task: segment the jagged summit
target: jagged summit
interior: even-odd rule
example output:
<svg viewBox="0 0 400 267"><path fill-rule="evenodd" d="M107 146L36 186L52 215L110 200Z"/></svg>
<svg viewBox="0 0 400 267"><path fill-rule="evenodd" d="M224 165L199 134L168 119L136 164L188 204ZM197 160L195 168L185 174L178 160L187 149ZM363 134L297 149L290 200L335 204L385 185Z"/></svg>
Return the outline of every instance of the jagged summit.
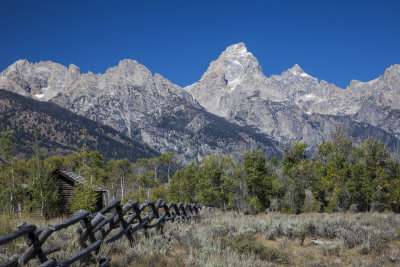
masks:
<svg viewBox="0 0 400 267"><path fill-rule="evenodd" d="M295 73L302 73L305 71L297 64L294 65L294 66L288 69L288 71Z"/></svg>
<svg viewBox="0 0 400 267"><path fill-rule="evenodd" d="M384 76L391 75L395 75L400 76L400 65L398 64L393 64L395 65L391 65L390 67L385 70Z"/></svg>
<svg viewBox="0 0 400 267"><path fill-rule="evenodd" d="M240 42L241 43L231 45L228 47L226 49L223 53L223 54L236 55L247 55L248 53L250 54L247 49L246 45L244 43Z"/></svg>
<svg viewBox="0 0 400 267"><path fill-rule="evenodd" d="M294 66L288 69L285 73L293 74L297 76L303 77L307 77L312 78L311 76L304 72L304 70L297 64L294 65Z"/></svg>
<svg viewBox="0 0 400 267"><path fill-rule="evenodd" d="M216 75L222 78L227 83L236 84L240 80L245 80L252 76L257 75L262 75L261 68L257 60L252 53L248 52L247 48L244 43L240 43L229 46L225 51L223 51L217 60L213 61L206 72L203 76L205 78L209 75Z"/></svg>
<svg viewBox="0 0 400 267"><path fill-rule="evenodd" d="M118 66L132 66L139 65L141 64L136 61L137 60L127 59L122 59L121 61L120 59Z"/></svg>
<svg viewBox="0 0 400 267"><path fill-rule="evenodd" d="M312 146L330 138L330 134L337 124L346 123L355 138L367 131L373 131L367 135L383 139L400 138L400 66L396 64L388 68L382 76L369 82L352 81L347 91L334 85L310 76L297 64L278 75L267 77L263 74L257 58L249 51L244 43L229 45L210 65L199 81L185 88L180 87L158 74L153 74L144 66L134 60L126 59L120 61L118 65L110 68L103 74L82 74L79 68L72 64L67 67L50 61L42 61L38 63L30 63L26 60L19 60L0 73L0 88L43 101L52 101L78 114L110 126L130 137L139 136L156 151L182 150L188 159L227 149L235 153L244 148L264 146L255 137L248 137L242 143L239 136L232 137L228 143L216 137L216 129L226 137L230 130L222 130L216 126L226 120L241 127L249 127L264 135L269 136L281 144L288 145L294 140L305 142ZM202 140L192 138L202 132ZM239 150L237 142L241 142ZM209 143L206 139L214 140Z"/></svg>

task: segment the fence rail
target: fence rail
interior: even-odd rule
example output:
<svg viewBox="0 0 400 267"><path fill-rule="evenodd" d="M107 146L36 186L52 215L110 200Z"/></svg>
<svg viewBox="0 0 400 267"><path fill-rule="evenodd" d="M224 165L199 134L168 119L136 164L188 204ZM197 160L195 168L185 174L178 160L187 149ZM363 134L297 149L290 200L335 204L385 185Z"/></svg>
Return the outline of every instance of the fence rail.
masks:
<svg viewBox="0 0 400 267"><path fill-rule="evenodd" d="M68 266L77 261L92 253L98 253L100 246L104 243L111 243L116 241L125 236L131 245L134 241L133 234L142 228L147 239L149 228L157 228L162 234L165 222L191 218L198 216L201 207L195 204L171 203L168 206L164 200L160 199L156 203L150 201L140 204L136 201L130 199L123 207L120 200L113 200L105 207L96 213L92 215L87 211L78 211L75 216L62 222L39 229L35 225L24 222L17 226L18 230L7 235L0 237L0 245L7 244L18 238L23 237L28 247L23 254L8 262L0 264L2 266L21 266L26 264L31 260L36 258L42 267L59 266ZM81 250L67 259L58 259L55 257L48 259L47 255L57 252L62 248L59 245L49 249L43 250L42 247L51 234L69 227L79 222L82 227L78 233L79 235L78 239ZM101 266L106 266L111 260L111 258L107 258L98 263ZM108 236L112 230L119 228L119 231L111 237ZM152 212L143 212L149 207Z"/></svg>

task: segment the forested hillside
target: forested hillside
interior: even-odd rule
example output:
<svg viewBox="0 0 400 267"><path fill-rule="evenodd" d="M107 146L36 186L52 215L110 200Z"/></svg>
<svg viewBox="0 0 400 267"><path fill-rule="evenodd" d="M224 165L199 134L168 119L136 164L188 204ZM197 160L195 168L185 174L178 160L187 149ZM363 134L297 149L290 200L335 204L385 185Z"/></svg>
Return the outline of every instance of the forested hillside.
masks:
<svg viewBox="0 0 400 267"><path fill-rule="evenodd" d="M63 155L71 153L79 148L82 130L83 128L87 128L87 143L92 149L97 150L108 160L114 158L127 158L134 162L140 158L149 158L159 154L146 145L140 142L140 138L129 138L119 133L110 127L102 125L89 119L75 114L53 103L36 101L8 91L0 90L0 129L3 130L9 127L13 132L13 137L16 143L16 155L18 159L27 159L34 154L33 147L36 132L38 141L40 142L41 147L46 149L48 155Z"/></svg>

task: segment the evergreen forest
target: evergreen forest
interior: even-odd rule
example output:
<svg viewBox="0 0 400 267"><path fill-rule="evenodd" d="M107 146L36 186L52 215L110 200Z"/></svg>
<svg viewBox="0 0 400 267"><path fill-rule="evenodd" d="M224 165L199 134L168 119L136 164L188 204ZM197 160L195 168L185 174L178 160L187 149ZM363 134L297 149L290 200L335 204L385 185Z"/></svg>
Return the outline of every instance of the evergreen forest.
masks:
<svg viewBox="0 0 400 267"><path fill-rule="evenodd" d="M297 214L311 212L346 212L387 211L400 212L400 164L387 150L384 143L370 138L366 140L359 146L355 145L352 140L347 139L344 131L339 130L333 134L331 140L320 144L317 153L311 157L307 155L307 144L295 142L286 150L281 161L275 158L267 159L259 150L248 151L238 160L225 155L214 154L204 158L199 162L193 162L184 167L179 165L176 155L172 152L151 159L142 159L132 162L127 159L113 159L106 161L99 152L90 150L87 144L84 129L80 149L70 154L62 156L48 156L45 150L41 148L37 140L34 145L34 156L26 161L16 161L15 156L15 143L12 129L5 129L0 134L0 214L16 216L33 212L49 217L58 216L56 182L49 176L55 169L72 170L86 179L87 183L76 187L70 204L73 211L84 209L94 211L96 199L92 188L100 187L106 190L105 198L107 202L120 197L123 203L132 198L140 202L162 198L168 201L192 203L250 214L272 211Z"/></svg>

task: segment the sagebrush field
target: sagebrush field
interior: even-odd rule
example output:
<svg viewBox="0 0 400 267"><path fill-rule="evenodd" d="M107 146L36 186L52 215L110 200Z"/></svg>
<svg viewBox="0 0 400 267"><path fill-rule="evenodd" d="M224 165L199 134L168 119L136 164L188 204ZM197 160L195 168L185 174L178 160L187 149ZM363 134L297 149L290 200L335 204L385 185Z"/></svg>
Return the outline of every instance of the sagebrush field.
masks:
<svg viewBox="0 0 400 267"><path fill-rule="evenodd" d="M111 266L396 266L400 264L400 215L391 213L346 213L289 215L277 213L254 215L243 215L231 212L211 211L203 210L198 219L176 223L167 223L162 234L152 229L147 240L141 231L135 235L135 243L132 248L124 238L110 245L103 245L99 253L81 263L81 267L93 264L96 259L112 257ZM63 246L62 250L53 256L64 259L80 249L76 239L78 225L53 234L46 243L49 247L59 244ZM0 249L0 262L4 262L20 254L26 247L25 242L21 239ZM17 221L3 218L1 225L1 235L14 230ZM35 221L31 219L29 222L44 226L55 221ZM30 266L36 266L38 262L32 261Z"/></svg>

